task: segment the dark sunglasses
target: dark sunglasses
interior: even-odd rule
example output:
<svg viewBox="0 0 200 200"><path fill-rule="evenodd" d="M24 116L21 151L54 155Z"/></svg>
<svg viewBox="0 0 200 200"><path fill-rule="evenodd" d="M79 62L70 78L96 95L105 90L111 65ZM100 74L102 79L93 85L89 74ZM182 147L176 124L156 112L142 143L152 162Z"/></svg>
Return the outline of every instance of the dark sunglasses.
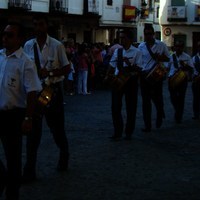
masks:
<svg viewBox="0 0 200 200"><path fill-rule="evenodd" d="M9 32L5 31L3 33L3 37L7 36L5 37L9 38L13 38L15 34L13 32Z"/></svg>

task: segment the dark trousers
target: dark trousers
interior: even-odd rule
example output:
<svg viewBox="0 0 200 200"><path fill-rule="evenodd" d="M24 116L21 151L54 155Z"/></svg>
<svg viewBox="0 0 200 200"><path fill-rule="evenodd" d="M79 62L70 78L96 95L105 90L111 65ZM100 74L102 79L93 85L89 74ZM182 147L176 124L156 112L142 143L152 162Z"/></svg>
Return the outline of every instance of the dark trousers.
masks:
<svg viewBox="0 0 200 200"><path fill-rule="evenodd" d="M152 111L152 102L153 102L156 108L157 116L157 120L162 120L162 119L164 116L164 111L163 92L163 80L151 83L150 81L146 80L145 75L143 76L141 76L141 86L142 104L143 118L146 130L147 129L151 129L152 127L151 119Z"/></svg>
<svg viewBox="0 0 200 200"><path fill-rule="evenodd" d="M2 161L0 159L0 197L1 197L4 191L5 186L6 182L6 170L4 165Z"/></svg>
<svg viewBox="0 0 200 200"><path fill-rule="evenodd" d="M60 151L60 159L65 159L67 160L69 156L68 147L68 141L65 132L64 117L64 113L63 96L62 89L60 85L58 85L57 89L56 94L51 103L46 109L44 113L44 117L45 117L47 124L50 130L53 135L54 140ZM40 142L42 134L42 130L43 118L34 117L33 120L33 131L27 136L26 151L26 163L24 167L24 173L35 173L36 169L37 155L38 149Z"/></svg>
<svg viewBox="0 0 200 200"><path fill-rule="evenodd" d="M136 77L131 77L120 91L114 89L113 91L112 89L112 116L114 128L114 134L117 136L122 136L123 131L124 127L123 119L122 114L122 106L123 96L125 96L126 111L127 117L126 123L125 126L125 134L127 135L131 135L133 132L135 127L136 113L137 108L138 88L138 78Z"/></svg>
<svg viewBox="0 0 200 200"><path fill-rule="evenodd" d="M175 111L175 113L174 117L177 122L182 120L184 108L185 98L186 91L188 83L187 79L185 79L180 85L174 88L175 87L170 87L169 85L168 89L169 88L170 95L170 99Z"/></svg>
<svg viewBox="0 0 200 200"><path fill-rule="evenodd" d="M0 134L0 138L2 142L4 151L5 151L6 165L6 200L18 200L19 198L19 191L21 183L21 178L22 156L22 132L21 128L23 120L25 116L25 110L23 109L12 109L14 110L6 111L0 111L1 130Z"/></svg>
<svg viewBox="0 0 200 200"><path fill-rule="evenodd" d="M192 84L193 100L193 111L194 117L199 118L200 114L200 82L198 81L194 82L193 80Z"/></svg>

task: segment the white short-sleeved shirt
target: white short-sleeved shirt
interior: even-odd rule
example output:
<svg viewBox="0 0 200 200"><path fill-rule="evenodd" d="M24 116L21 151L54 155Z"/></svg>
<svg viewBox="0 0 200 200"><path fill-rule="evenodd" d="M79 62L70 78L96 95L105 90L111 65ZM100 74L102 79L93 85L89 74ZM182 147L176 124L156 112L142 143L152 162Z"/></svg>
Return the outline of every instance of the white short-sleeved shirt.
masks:
<svg viewBox="0 0 200 200"><path fill-rule="evenodd" d="M59 41L47 35L46 43L41 51L40 50L39 46L35 38L27 41L24 46L24 50L34 62L34 44L36 43L37 45L38 53L40 61L41 68L45 67L50 71L54 69L58 69L63 67L67 65L69 65L69 63L65 50L64 45ZM51 77L49 78L51 83L55 83L63 80L64 78L64 76L59 76L61 77Z"/></svg>
<svg viewBox="0 0 200 200"><path fill-rule="evenodd" d="M16 107L25 108L27 104L27 93L33 91L37 91L39 92L42 88L41 83L37 75L37 71L34 62L32 62L30 58L24 53L22 48L20 48L12 54L8 56L6 56L5 51L5 49L0 50L0 110L8 110L12 109Z"/></svg>
<svg viewBox="0 0 200 200"><path fill-rule="evenodd" d="M156 63L156 62L152 57L149 52L146 45L146 42L142 42L138 47L142 52L142 65L143 71L147 71L151 70L151 69ZM155 42L153 46L151 48L152 52L160 55L164 54L165 55L169 58L170 56L169 50L168 49L166 45L166 44L161 41L157 40L155 40Z"/></svg>
<svg viewBox="0 0 200 200"><path fill-rule="evenodd" d="M131 45L129 49L125 50L123 47L122 56L122 57L126 57L129 58L129 61L131 65L136 65L141 68L142 64L142 55L141 51L132 45ZM116 49L113 54L113 56L112 56L109 64L114 68L115 68L115 75L117 75L119 71L117 67L118 53L118 49ZM124 61L123 63L123 67L128 67L128 66Z"/></svg>
<svg viewBox="0 0 200 200"><path fill-rule="evenodd" d="M194 66L195 66L196 62L196 55L198 57L199 61L200 61L200 54L198 53L194 56L192 58L193 62ZM195 76L199 75L199 73L196 68L196 67L194 67L193 76L194 75ZM200 66L199 66L198 66L199 68L200 70ZM200 64L199 62L199 65L200 65Z"/></svg>
<svg viewBox="0 0 200 200"><path fill-rule="evenodd" d="M183 61L193 69L194 69L193 61L192 60L191 56L184 52L178 57L176 54L177 53L174 53L176 57L178 65L178 69L175 67L173 59L173 53L170 57L170 61L168 63L169 72L168 75L169 77L173 76L176 71L181 67L180 62L181 61Z"/></svg>

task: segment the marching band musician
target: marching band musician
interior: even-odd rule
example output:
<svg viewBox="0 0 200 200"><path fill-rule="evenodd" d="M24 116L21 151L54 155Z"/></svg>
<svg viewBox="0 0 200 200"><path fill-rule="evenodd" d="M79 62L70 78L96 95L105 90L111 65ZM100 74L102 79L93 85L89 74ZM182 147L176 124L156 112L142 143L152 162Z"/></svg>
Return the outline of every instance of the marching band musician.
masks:
<svg viewBox="0 0 200 200"><path fill-rule="evenodd" d="M194 68L193 64L192 59L188 54L183 51L184 49L184 42L182 41L176 41L174 45L174 53L170 56L170 60L168 63L169 72L168 75L169 79L168 80L168 87L170 95L170 99L175 111L174 117L176 122L177 123L181 123L183 115L185 98L188 82L189 74Z"/></svg>
<svg viewBox="0 0 200 200"><path fill-rule="evenodd" d="M151 101L154 103L157 111L156 127L159 128L161 127L163 119L165 116L164 110L163 93L163 78L157 81L155 80L150 81L146 78L149 73L153 70L157 63L162 62L167 62L169 61L169 57L170 55L167 47L165 43L154 38L154 28L150 25L146 25L144 29L144 42L141 43L138 47L142 52L142 66L143 68L141 78L141 88L142 102L143 118L145 126L142 130L144 132L150 132L152 127L151 120L151 116L152 108Z"/></svg>
<svg viewBox="0 0 200 200"><path fill-rule="evenodd" d="M133 133L135 127L136 113L137 107L138 85L138 73L134 74L134 70L141 70L141 61L142 57L141 53L137 48L132 45L134 34L132 30L128 29L124 29L120 34L121 44L124 48L119 48L115 50L111 58L110 63L110 68L105 79L106 80L111 73L117 75L122 74L123 77L127 71L130 74L125 78L126 80L123 86L118 86L122 88L120 90L115 84L112 90L112 104L111 108L112 112L112 117L114 129L114 134L110 138L114 140L119 140L122 136L124 130L125 132L125 139L130 140ZM123 96L125 96L126 110L127 118L125 126L123 120L121 110L122 112L122 102ZM122 52L120 57L119 52ZM133 74L130 73L133 72Z"/></svg>
<svg viewBox="0 0 200 200"><path fill-rule="evenodd" d="M199 119L200 115L200 40L198 43L198 52L193 57L194 68L192 80L192 84L193 100L193 119Z"/></svg>
<svg viewBox="0 0 200 200"><path fill-rule="evenodd" d="M45 110L44 115L48 126L52 134L56 144L59 149L59 157L57 166L57 170L62 171L68 169L68 161L69 157L68 146L68 141L65 133L64 116L63 93L62 82L64 78L70 71L70 66L65 51L65 49L62 43L54 38L48 35L48 19L42 14L38 14L33 17L33 24L36 37L27 41L24 46L25 52L33 59L38 67L38 74L41 80L48 80L48 85L50 82L50 87L55 88L55 93L53 94L53 98L48 106ZM24 167L23 176L23 183L34 181L36 178L36 169L37 153L41 138L42 133L43 115L40 117L34 117L34 124L32 133L27 138L27 149L26 162Z"/></svg>
<svg viewBox="0 0 200 200"><path fill-rule="evenodd" d="M5 153L6 163L5 169L2 162L0 167L3 174L0 175L1 193L3 190L5 185L5 200L19 200L20 198L21 175L22 161L22 136L25 132L28 136L33 127L32 119L35 106L36 94L42 89L40 81L37 75L37 71L34 64L28 56L26 55L21 46L24 38L24 30L20 23L14 22L9 22L3 31L2 38L3 49L0 50L0 115L1 127L0 138Z"/></svg>

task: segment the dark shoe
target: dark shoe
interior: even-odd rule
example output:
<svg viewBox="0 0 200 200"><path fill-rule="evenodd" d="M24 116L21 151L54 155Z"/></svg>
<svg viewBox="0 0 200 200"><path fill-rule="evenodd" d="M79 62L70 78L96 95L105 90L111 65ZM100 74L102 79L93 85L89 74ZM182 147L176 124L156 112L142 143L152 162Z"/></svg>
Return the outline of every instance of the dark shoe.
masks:
<svg viewBox="0 0 200 200"><path fill-rule="evenodd" d="M149 128L142 128L142 130L141 128L142 132L151 132L151 129Z"/></svg>

